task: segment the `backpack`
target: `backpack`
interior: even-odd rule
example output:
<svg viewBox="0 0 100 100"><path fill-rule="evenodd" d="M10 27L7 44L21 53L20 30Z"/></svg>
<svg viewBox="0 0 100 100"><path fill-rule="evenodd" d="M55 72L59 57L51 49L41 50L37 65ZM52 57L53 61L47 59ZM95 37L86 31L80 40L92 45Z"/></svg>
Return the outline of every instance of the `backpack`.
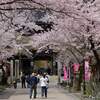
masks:
<svg viewBox="0 0 100 100"><path fill-rule="evenodd" d="M47 82L48 83L49 83L49 79L47 75L46 78L48 79Z"/></svg>

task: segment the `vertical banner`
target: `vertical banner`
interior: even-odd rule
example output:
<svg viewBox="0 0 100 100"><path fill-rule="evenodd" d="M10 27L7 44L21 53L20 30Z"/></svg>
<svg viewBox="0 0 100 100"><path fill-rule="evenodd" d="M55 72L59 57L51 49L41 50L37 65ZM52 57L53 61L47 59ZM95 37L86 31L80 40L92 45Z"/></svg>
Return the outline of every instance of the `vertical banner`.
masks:
<svg viewBox="0 0 100 100"><path fill-rule="evenodd" d="M77 74L79 71L80 65L75 63L76 64L73 64L74 75L74 79L76 79L76 78L78 74Z"/></svg>
<svg viewBox="0 0 100 100"><path fill-rule="evenodd" d="M80 65L75 63L73 66L74 68L74 73L77 73L79 70Z"/></svg>
<svg viewBox="0 0 100 100"><path fill-rule="evenodd" d="M67 78L67 72L65 64L63 67L64 75L64 79L66 82Z"/></svg>
<svg viewBox="0 0 100 100"><path fill-rule="evenodd" d="M89 62L87 61L85 61L85 67L84 65L85 69L84 67L85 71L85 80L88 81L90 80L90 75Z"/></svg>

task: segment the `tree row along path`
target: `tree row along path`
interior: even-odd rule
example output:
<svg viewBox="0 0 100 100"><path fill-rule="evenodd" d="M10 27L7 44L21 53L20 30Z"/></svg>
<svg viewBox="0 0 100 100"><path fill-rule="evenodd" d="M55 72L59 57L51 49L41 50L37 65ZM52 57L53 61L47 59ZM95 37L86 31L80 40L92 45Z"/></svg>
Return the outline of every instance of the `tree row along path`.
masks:
<svg viewBox="0 0 100 100"><path fill-rule="evenodd" d="M77 96L71 93L68 93L67 90L65 90L61 88L60 89L57 85L57 80L56 82L57 77L56 79L53 75L50 79L50 83L48 91L48 98L47 96L46 100L63 100L61 99L66 100L79 100L81 99ZM0 100L30 100L29 97L29 89L25 88L27 89L23 89L22 90L21 85L19 82L18 87L17 89L9 88L4 91L5 92L0 93ZM37 91L37 93L38 91L36 100L41 100L46 98L42 98L41 95L41 90L39 85Z"/></svg>

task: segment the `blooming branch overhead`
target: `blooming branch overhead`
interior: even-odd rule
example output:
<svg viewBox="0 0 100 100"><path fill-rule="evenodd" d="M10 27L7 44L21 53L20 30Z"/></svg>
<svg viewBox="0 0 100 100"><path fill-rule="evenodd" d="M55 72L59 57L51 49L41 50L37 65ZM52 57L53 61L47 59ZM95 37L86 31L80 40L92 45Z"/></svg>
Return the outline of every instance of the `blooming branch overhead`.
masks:
<svg viewBox="0 0 100 100"><path fill-rule="evenodd" d="M0 39L0 48L2 48L2 44L5 48L7 44L8 45L10 46L12 51L19 45L24 45L26 44L30 46L37 49L45 45L51 45L58 44L56 45L61 51L63 47L66 53L67 48L71 50L73 47L76 53L77 51L81 53L82 50L87 50L87 46L89 47L90 45L88 39L91 35L92 36L97 50L99 48L100 40L100 34L99 30L100 26L100 4L99 0L1 0L0 3L0 36L4 37L4 40ZM23 42L23 40L19 40L22 42L17 42L17 37L23 37L31 39L29 40L31 41ZM54 45L53 49L57 49Z"/></svg>

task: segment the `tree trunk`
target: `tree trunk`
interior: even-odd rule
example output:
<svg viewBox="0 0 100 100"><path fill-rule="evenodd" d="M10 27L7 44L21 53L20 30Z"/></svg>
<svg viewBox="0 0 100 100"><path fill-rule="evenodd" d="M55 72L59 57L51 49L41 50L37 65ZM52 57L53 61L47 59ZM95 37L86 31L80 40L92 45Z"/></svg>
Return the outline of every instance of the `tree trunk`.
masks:
<svg viewBox="0 0 100 100"><path fill-rule="evenodd" d="M95 45L92 38L92 35L89 39L91 46L91 48L95 57L96 61L96 70L95 77L99 82L100 78L100 67L99 69L100 65L100 59L98 54L96 50L95 49Z"/></svg>
<svg viewBox="0 0 100 100"><path fill-rule="evenodd" d="M4 63L2 63L1 68L3 73L2 76L1 84L4 85L8 84L7 83L7 77L5 75L5 71L3 67L4 65Z"/></svg>

